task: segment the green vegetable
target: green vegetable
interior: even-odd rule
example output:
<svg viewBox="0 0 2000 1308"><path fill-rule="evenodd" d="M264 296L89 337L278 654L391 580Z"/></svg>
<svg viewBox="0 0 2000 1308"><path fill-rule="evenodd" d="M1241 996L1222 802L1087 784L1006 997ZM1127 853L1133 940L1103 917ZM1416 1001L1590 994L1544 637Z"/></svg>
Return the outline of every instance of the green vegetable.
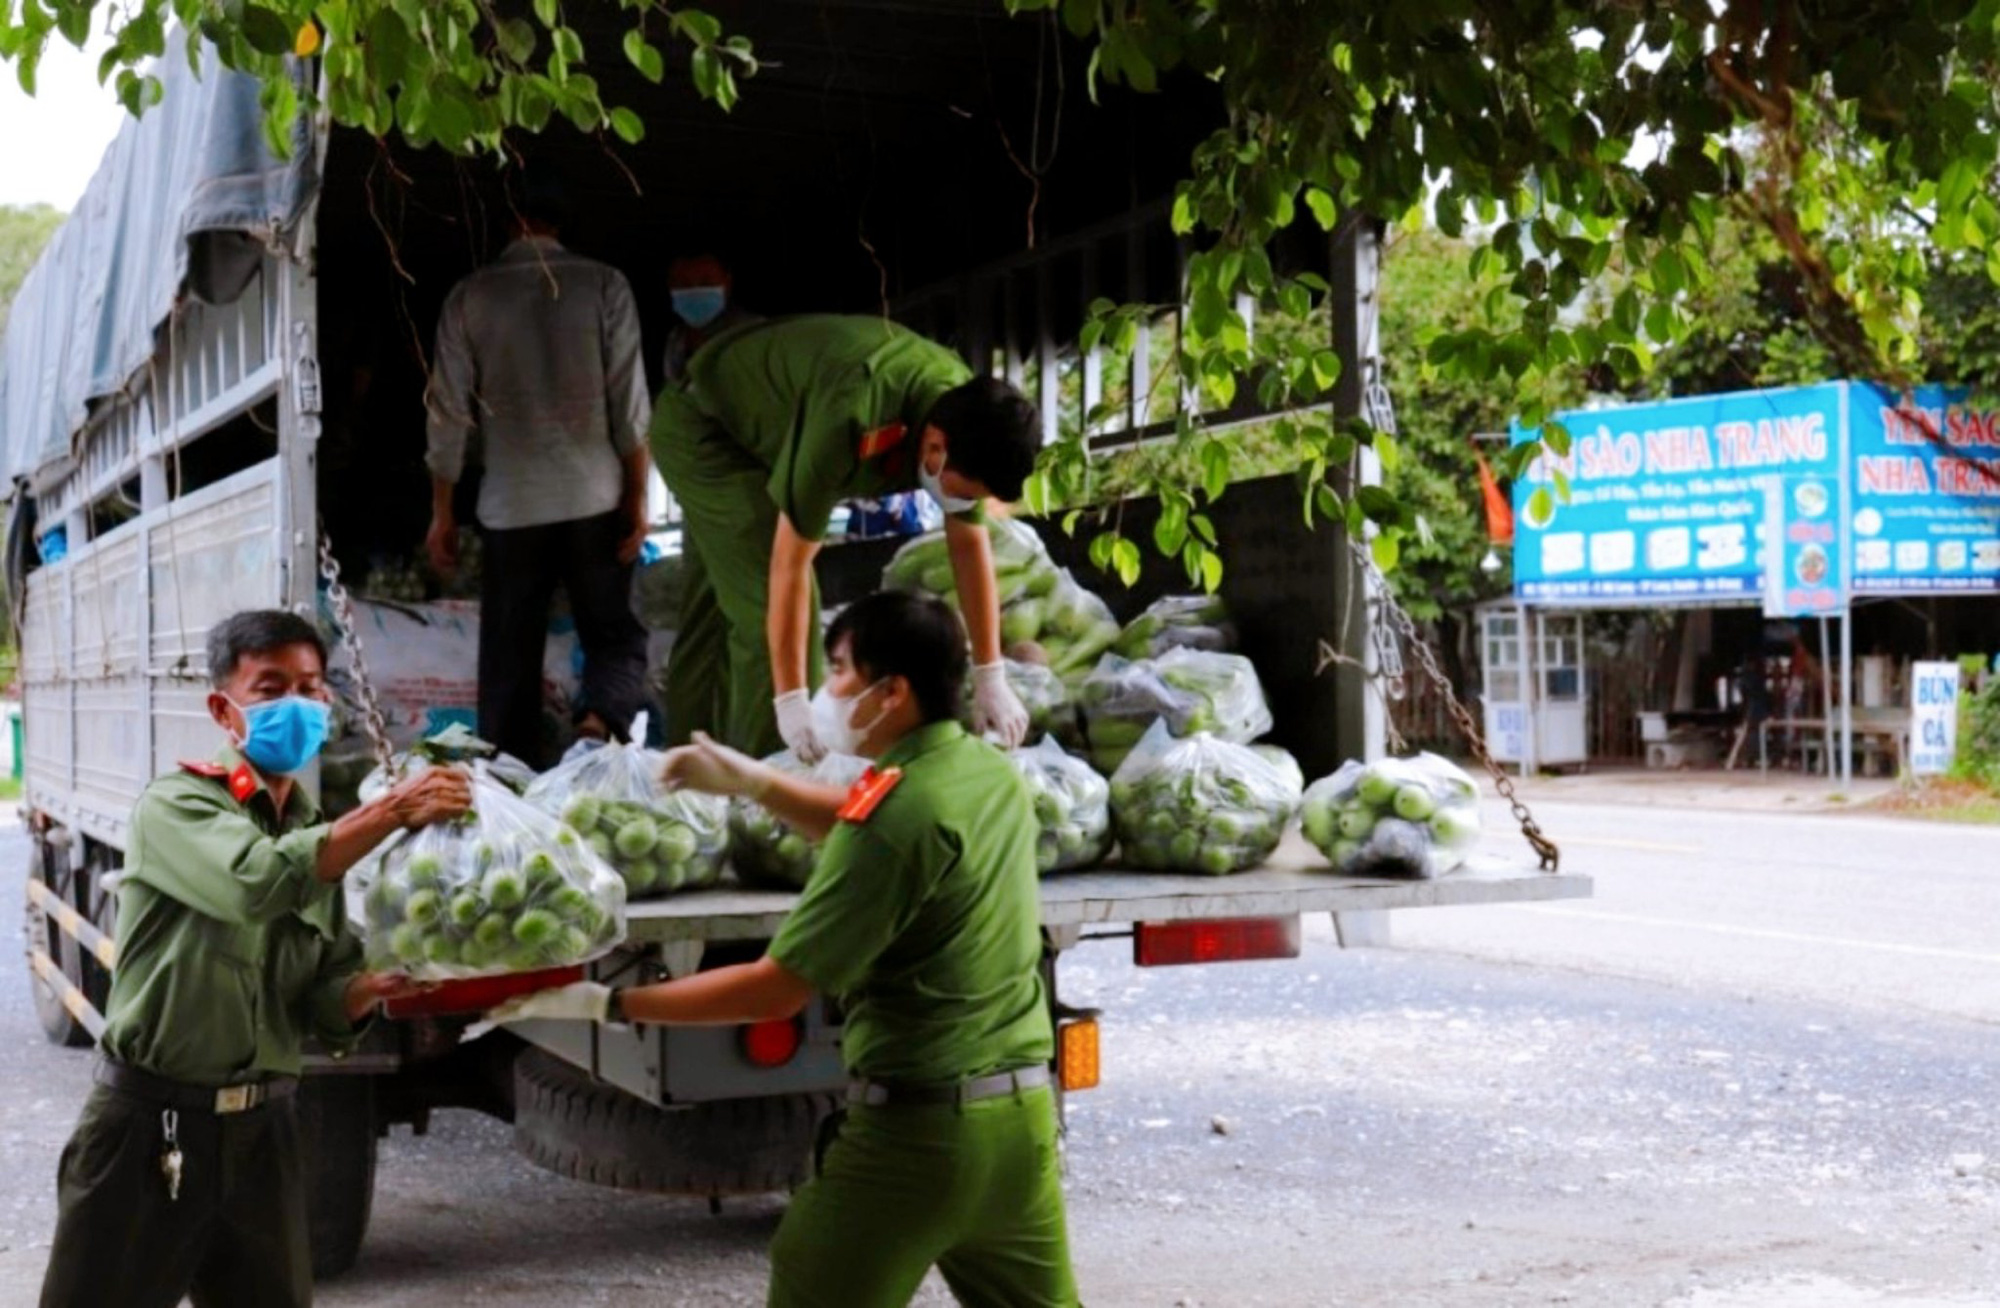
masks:
<svg viewBox="0 0 2000 1308"><path fill-rule="evenodd" d="M1401 786L1396 793L1393 806L1396 815L1411 822L1421 822L1427 820L1436 812L1437 806L1429 791L1421 785L1412 783Z"/></svg>
<svg viewBox="0 0 2000 1308"><path fill-rule="evenodd" d="M485 906L476 891L466 888L455 893L450 901L449 914L454 925L469 928L477 922L484 911Z"/></svg>
<svg viewBox="0 0 2000 1308"><path fill-rule="evenodd" d="M436 887L442 881L442 869L440 860L435 854L423 853L412 856L405 865L403 880L410 888Z"/></svg>
<svg viewBox="0 0 2000 1308"><path fill-rule="evenodd" d="M515 940L523 945L538 947L548 944L562 928L562 924L552 913L538 909L531 909L519 916L513 924L512 933Z"/></svg>
<svg viewBox="0 0 2000 1308"><path fill-rule="evenodd" d="M489 904L495 909L504 911L518 907L526 899L526 884L521 872L504 868L496 868L486 876L482 884L482 893Z"/></svg>
<svg viewBox="0 0 2000 1308"><path fill-rule="evenodd" d="M443 905L437 889L427 888L413 892L408 898L405 905L405 919L418 927L428 927L437 923L443 911Z"/></svg>

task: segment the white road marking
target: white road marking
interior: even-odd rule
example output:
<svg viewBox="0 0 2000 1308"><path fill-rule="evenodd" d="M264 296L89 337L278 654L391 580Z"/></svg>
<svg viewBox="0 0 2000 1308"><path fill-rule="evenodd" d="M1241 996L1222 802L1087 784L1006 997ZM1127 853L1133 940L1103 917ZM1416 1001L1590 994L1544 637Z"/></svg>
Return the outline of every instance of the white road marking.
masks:
<svg viewBox="0 0 2000 1308"><path fill-rule="evenodd" d="M1789 943L1827 946L1927 958L2000 965L2000 954L1809 934L1677 919L1631 915L1564 907L1536 905L1516 905L1523 912L1588 920L1670 928Z"/></svg>

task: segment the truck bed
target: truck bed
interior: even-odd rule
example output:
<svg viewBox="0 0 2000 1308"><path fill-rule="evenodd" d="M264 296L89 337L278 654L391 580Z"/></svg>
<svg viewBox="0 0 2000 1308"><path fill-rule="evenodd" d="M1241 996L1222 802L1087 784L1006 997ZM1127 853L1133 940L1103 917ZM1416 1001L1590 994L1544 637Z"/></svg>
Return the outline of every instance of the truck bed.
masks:
<svg viewBox="0 0 2000 1308"><path fill-rule="evenodd" d="M1048 876L1041 881L1042 923L1054 929L1151 922L1535 901L1590 897L1593 879L1576 873L1550 874L1491 856L1477 856L1462 870L1440 879L1420 880L1339 876L1327 870L1324 858L1297 833L1290 834L1266 865L1227 877L1163 873L1115 866ZM635 943L760 940L770 938L798 898L797 892L721 887L636 903L628 909L629 939Z"/></svg>

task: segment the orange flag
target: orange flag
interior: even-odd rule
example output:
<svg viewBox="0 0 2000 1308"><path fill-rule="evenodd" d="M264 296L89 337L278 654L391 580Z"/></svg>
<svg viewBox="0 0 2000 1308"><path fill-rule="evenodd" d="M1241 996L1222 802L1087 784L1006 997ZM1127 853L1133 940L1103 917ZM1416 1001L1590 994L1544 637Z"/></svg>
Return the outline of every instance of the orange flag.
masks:
<svg viewBox="0 0 2000 1308"><path fill-rule="evenodd" d="M1490 467L1483 454L1475 453L1485 518L1490 542L1497 545L1512 545L1514 537L1514 519L1510 503L1499 487Z"/></svg>

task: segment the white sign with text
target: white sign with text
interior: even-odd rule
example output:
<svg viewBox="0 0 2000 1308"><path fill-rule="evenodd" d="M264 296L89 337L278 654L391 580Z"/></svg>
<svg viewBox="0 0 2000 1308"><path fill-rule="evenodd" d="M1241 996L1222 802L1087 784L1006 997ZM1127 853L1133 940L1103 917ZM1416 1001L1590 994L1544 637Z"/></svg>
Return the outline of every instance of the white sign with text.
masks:
<svg viewBox="0 0 2000 1308"><path fill-rule="evenodd" d="M1955 756L1960 668L1955 662L1917 662L1912 665L1912 708L1910 754L1910 770L1913 775L1935 775L1948 772Z"/></svg>

